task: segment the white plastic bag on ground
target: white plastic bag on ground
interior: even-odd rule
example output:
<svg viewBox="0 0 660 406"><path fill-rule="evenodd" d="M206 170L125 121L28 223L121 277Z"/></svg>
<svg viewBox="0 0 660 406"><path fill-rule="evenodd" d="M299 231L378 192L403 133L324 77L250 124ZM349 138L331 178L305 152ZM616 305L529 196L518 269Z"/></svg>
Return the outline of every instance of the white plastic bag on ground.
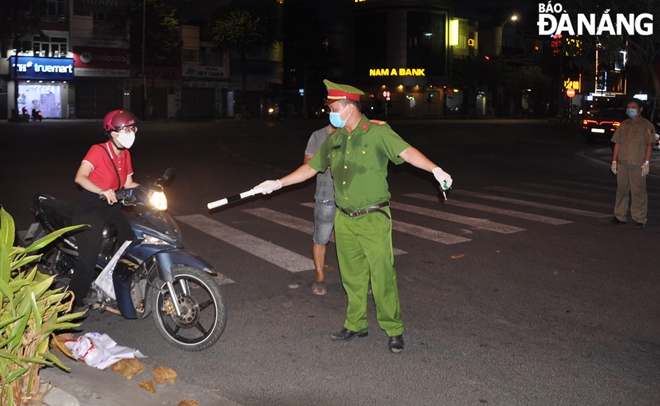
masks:
<svg viewBox="0 0 660 406"><path fill-rule="evenodd" d="M65 346L70 350L76 359L84 361L88 365L100 369L104 369L122 359L145 358L145 356L138 350L120 346L106 334L94 333L87 333L74 341L69 341L65 342Z"/></svg>

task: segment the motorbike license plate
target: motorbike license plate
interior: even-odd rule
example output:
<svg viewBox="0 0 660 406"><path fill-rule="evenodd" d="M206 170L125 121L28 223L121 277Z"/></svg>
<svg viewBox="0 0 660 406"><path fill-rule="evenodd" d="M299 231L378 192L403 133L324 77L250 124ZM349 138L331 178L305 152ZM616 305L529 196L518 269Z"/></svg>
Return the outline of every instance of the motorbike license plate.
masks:
<svg viewBox="0 0 660 406"><path fill-rule="evenodd" d="M605 133L605 129L597 128L593 128L592 127L591 132L596 133Z"/></svg>

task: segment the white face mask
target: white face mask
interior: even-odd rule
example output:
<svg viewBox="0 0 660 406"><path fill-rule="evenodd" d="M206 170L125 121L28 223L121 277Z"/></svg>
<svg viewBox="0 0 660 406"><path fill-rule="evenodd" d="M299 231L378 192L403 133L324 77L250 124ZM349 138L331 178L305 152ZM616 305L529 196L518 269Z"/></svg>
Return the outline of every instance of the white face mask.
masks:
<svg viewBox="0 0 660 406"><path fill-rule="evenodd" d="M124 148L129 149L130 149L133 144L135 140L135 132L130 131L132 132L118 132L117 140Z"/></svg>

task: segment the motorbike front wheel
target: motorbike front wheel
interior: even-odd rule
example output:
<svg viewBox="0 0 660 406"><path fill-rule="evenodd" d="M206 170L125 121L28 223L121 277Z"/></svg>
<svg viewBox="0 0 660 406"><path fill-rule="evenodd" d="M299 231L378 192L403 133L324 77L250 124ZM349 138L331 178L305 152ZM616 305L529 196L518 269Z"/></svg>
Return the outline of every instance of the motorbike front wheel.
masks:
<svg viewBox="0 0 660 406"><path fill-rule="evenodd" d="M153 318L158 331L168 342L174 346L187 351L200 351L211 347L220 337L225 329L227 316L225 302L219 286L209 274L199 269L188 266L182 266L173 270L175 297L172 297L164 282L160 281L152 297ZM181 315L178 317L172 300L176 300L181 310Z"/></svg>

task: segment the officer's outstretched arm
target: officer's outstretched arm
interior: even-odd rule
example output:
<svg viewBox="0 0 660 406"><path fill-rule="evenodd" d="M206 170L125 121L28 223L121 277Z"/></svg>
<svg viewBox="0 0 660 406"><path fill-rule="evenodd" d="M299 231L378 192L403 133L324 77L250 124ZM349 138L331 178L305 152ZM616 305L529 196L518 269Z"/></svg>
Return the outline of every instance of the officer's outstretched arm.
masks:
<svg viewBox="0 0 660 406"><path fill-rule="evenodd" d="M269 194L276 190L278 190L283 187L302 182L314 176L318 172L307 164L304 164L293 172L280 179L274 180L267 180L254 187L253 189L262 189L262 194Z"/></svg>
<svg viewBox="0 0 660 406"><path fill-rule="evenodd" d="M438 166L427 158L427 157L414 147L410 146L400 153L399 156L405 161L416 167L430 172Z"/></svg>
<svg viewBox="0 0 660 406"><path fill-rule="evenodd" d="M303 182L315 176L318 172L306 163L291 173L280 179L283 187Z"/></svg>

